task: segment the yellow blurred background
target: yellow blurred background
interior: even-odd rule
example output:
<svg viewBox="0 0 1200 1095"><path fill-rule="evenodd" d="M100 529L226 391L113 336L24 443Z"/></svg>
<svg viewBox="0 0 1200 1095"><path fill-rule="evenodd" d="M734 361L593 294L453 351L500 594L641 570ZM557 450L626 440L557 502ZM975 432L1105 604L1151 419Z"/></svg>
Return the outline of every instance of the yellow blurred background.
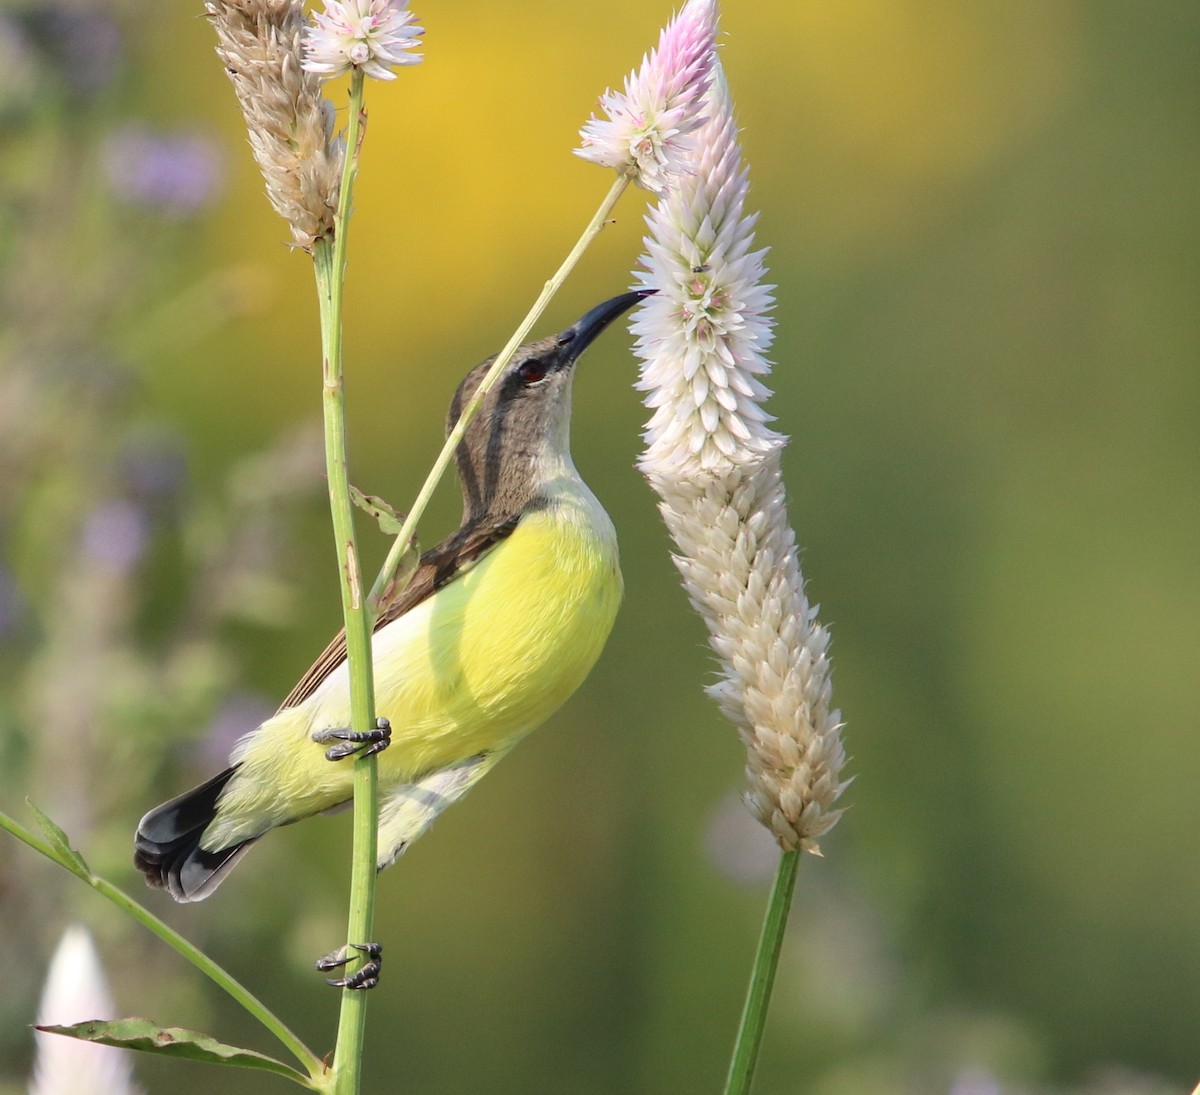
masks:
<svg viewBox="0 0 1200 1095"><path fill-rule="evenodd" d="M1197 144L1199 9L1180 0L1141 5L1099 0L865 0L729 3L721 40L778 302L772 411L791 440L784 469L810 593L834 631L834 682L855 777L844 821L802 869L757 1091L770 1095L1185 1091L1200 1078L1200 584ZM652 496L633 468L643 420L627 333L614 330L584 360L575 402L575 461L618 525L628 597L604 658L580 693L381 879L378 935L387 950L384 981L370 1002L368 1091L674 1094L719 1089L766 892L771 852L736 805L742 763L735 737L700 691L714 677L702 630L678 586ZM655 42L669 5L460 2L420 6L426 61L368 89L369 124L350 243L347 348L352 480L404 510L437 449L446 403L463 372L503 343L607 190L609 177L571 154L582 121ZM219 512L232 468L319 417L319 362L311 268L267 203L199 3L122 10L124 71L96 126L137 119L158 131L195 130L215 140L225 172L219 203L183 223L130 222L144 267L101 339L134 364L139 419L176 434L186 457L189 504ZM222 696L267 704L283 695L338 623L331 545L317 481L289 521L277 585L220 636L226 655L195 726L146 725L139 749L116 749L122 771L144 764L135 800L85 787L95 773L32 763L0 782L8 813L28 794L49 810L82 794L101 803L85 853L141 897L125 844L141 811L211 770L202 742ZM152 893L145 900L233 969L319 1048L332 1043L336 998L306 966L342 933L348 817L306 823L266 840L211 902L178 909ZM54 893L34 937L20 940L23 978L4 1006L2 1078L21 1090L39 973L64 925L80 917L98 933L122 1011L244 1039L242 1021L180 963L18 849L0 846L0 878L34 877ZM631 193L542 323L553 331L627 285L640 251L645 196ZM147 1090L258 1092L268 1080L137 1060ZM182 549L159 551L148 568L140 634L151 647L176 595ZM8 758L71 745L73 727L35 725L6 714ZM458 499L444 489L421 534L429 545L457 522ZM70 238L90 267L104 262L86 222ZM76 136L80 159L101 133ZM14 562L18 583L39 572Z"/></svg>

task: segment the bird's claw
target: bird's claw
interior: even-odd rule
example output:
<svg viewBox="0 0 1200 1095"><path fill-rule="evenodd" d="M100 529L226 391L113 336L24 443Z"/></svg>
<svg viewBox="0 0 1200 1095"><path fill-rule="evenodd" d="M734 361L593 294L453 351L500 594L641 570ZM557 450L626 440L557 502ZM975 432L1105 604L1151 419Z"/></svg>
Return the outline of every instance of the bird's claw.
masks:
<svg viewBox="0 0 1200 1095"><path fill-rule="evenodd" d="M375 987L379 982L382 963L382 944L372 942L363 944L354 943L344 946L317 960L315 964L318 970L326 972L343 967L357 956L349 952L351 948L360 952L368 959L363 966L353 974L343 978L326 978L327 983L335 987L353 990L367 990Z"/></svg>
<svg viewBox="0 0 1200 1095"><path fill-rule="evenodd" d="M311 736L314 741L321 744L336 742L325 751L326 758L331 761L338 761L350 756L371 756L380 753L390 745L392 732L389 720L381 717L376 720L376 729L364 732L357 732L347 728L333 728L315 731Z"/></svg>

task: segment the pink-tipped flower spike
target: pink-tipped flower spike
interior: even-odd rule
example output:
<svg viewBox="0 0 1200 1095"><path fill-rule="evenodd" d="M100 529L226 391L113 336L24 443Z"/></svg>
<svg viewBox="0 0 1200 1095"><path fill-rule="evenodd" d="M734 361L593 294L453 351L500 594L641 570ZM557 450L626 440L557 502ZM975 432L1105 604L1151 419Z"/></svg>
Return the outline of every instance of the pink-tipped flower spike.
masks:
<svg viewBox="0 0 1200 1095"><path fill-rule="evenodd" d="M769 428L761 403L769 393L760 378L770 370L764 354L772 340L771 287L764 284L763 250L754 250L754 217L744 210L748 186L729 95L719 64L714 62L704 125L697 131L691 172L676 179L647 222L650 229L640 282L659 291L638 310L633 326L642 367L640 384L652 413L639 466L660 498L660 509L680 553L674 558L691 602L709 626L710 644L721 661L721 680L707 690L736 727L747 751L747 804L784 849L817 851L817 839L837 821L843 761L840 713L832 709L828 635L806 597L780 471L780 456L787 439Z"/></svg>
<svg viewBox="0 0 1200 1095"><path fill-rule="evenodd" d="M384 80L395 79L391 67L418 64L423 57L410 51L419 47L423 30L407 7L408 0L326 0L324 11L313 14L314 24L307 29L304 42L304 68L326 81L359 68L365 75Z"/></svg>
<svg viewBox="0 0 1200 1095"><path fill-rule="evenodd" d="M640 281L658 290L637 313L633 328L644 363L639 384L653 413L644 436L648 446L639 464L644 471L659 470L687 479L760 459L785 441L765 424L771 419L760 404L771 394L759 378L771 370L765 355L773 340L772 286L763 283L765 250L754 250L754 216L744 213L749 173L743 164L728 92L718 62L705 108L710 116L698 134L691 173L677 179L670 192L647 216L650 233Z"/></svg>
<svg viewBox="0 0 1200 1095"><path fill-rule="evenodd" d="M591 117L581 130L582 146L574 151L582 157L630 177L639 186L662 196L672 178L689 171L689 154L693 145L692 136L703 121L703 101L713 62L717 17L716 0L689 0L662 32L658 48L645 57L640 68L626 79L623 93L607 89L599 103L607 118Z"/></svg>

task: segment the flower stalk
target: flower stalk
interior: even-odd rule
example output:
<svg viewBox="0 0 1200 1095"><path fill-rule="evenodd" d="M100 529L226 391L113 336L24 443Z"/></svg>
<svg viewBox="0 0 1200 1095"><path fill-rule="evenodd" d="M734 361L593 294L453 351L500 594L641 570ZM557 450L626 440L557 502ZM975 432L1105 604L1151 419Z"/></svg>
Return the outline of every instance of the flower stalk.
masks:
<svg viewBox="0 0 1200 1095"><path fill-rule="evenodd" d="M320 311L323 364L323 399L327 475L343 606L351 700L351 729L364 734L376 725L371 641L374 618L364 596L347 467L342 319L349 216L364 125L364 73L357 69L352 72L346 137L347 151L340 183L333 235L314 242L313 255ZM376 756L370 755L355 758L352 869L347 934L347 945L372 940L374 912L377 848L378 785ZM354 1095L359 1091L366 1018L366 992L343 989L333 1067L334 1095Z"/></svg>
<svg viewBox="0 0 1200 1095"><path fill-rule="evenodd" d="M769 1005L791 904L801 852L797 849L781 853L772 890L760 935L724 1091L726 1095L748 1095L751 1088L761 1045Z"/></svg>
<svg viewBox="0 0 1200 1095"><path fill-rule="evenodd" d="M687 169L677 174L646 221L650 230L638 282L656 290L632 321L642 368L639 384L651 413L639 466L660 499L660 511L678 549L675 561L692 605L705 621L722 672L709 691L746 746L746 804L783 850L760 941L728 1079L727 1093L746 1093L752 1079L801 851L819 852L817 840L835 824L842 811L834 806L844 788L840 713L832 709L828 635L806 595L794 531L789 524L780 460L786 438L769 427L766 352L772 343L772 286L765 284L764 250L755 250L754 215L745 211L748 184L727 84L714 56L702 123L689 142Z"/></svg>
<svg viewBox="0 0 1200 1095"><path fill-rule="evenodd" d="M785 438L768 427L765 350L772 344L771 286L764 284L764 251L754 251L754 216L743 211L748 186L727 86L716 54L717 0L688 0L621 92L607 91L599 103L607 117L588 120L578 154L659 195L636 287L653 291L633 319L642 366L639 384L652 411L639 466L660 498L660 510L679 551L675 561L692 604L708 624L711 645L722 663L722 679L709 689L747 748L747 805L781 845L782 854L757 953L727 1083L727 1095L745 1095L752 1081L802 849L817 853L817 838L836 823L842 753L839 712L830 711L828 636L805 595L794 534L788 522L780 465Z"/></svg>
<svg viewBox="0 0 1200 1095"><path fill-rule="evenodd" d="M747 750L747 804L784 850L817 851L817 839L837 822L843 757L840 713L832 709L828 636L805 592L794 531L789 522L779 457L787 439L770 428L762 403L770 393L761 380L771 367L765 356L773 337L771 286L765 284L764 250L754 250L754 216L744 211L749 177L742 160L730 95L718 62L714 62L705 123L697 134L694 171L680 178L647 219L651 231L638 281L659 291L636 312L633 327L643 364L640 384L652 413L639 466L660 498L660 511L680 552L675 560L691 602L709 627L710 644L721 662L721 679L707 690L736 728Z"/></svg>

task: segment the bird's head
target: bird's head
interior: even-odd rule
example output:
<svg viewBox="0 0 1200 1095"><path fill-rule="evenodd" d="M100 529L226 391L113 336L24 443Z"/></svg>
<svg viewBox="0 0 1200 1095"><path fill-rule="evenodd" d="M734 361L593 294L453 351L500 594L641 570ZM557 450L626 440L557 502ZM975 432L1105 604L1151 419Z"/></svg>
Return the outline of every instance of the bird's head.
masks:
<svg viewBox="0 0 1200 1095"><path fill-rule="evenodd" d="M619 295L595 307L562 332L521 346L485 397L480 412L469 425L456 455L464 499L464 520L476 519L490 512L519 513L537 494L540 485L570 464L569 429L574 366L588 346L612 322L649 294L644 290ZM446 428L449 433L495 360L492 356L473 369L460 384L449 409Z"/></svg>

